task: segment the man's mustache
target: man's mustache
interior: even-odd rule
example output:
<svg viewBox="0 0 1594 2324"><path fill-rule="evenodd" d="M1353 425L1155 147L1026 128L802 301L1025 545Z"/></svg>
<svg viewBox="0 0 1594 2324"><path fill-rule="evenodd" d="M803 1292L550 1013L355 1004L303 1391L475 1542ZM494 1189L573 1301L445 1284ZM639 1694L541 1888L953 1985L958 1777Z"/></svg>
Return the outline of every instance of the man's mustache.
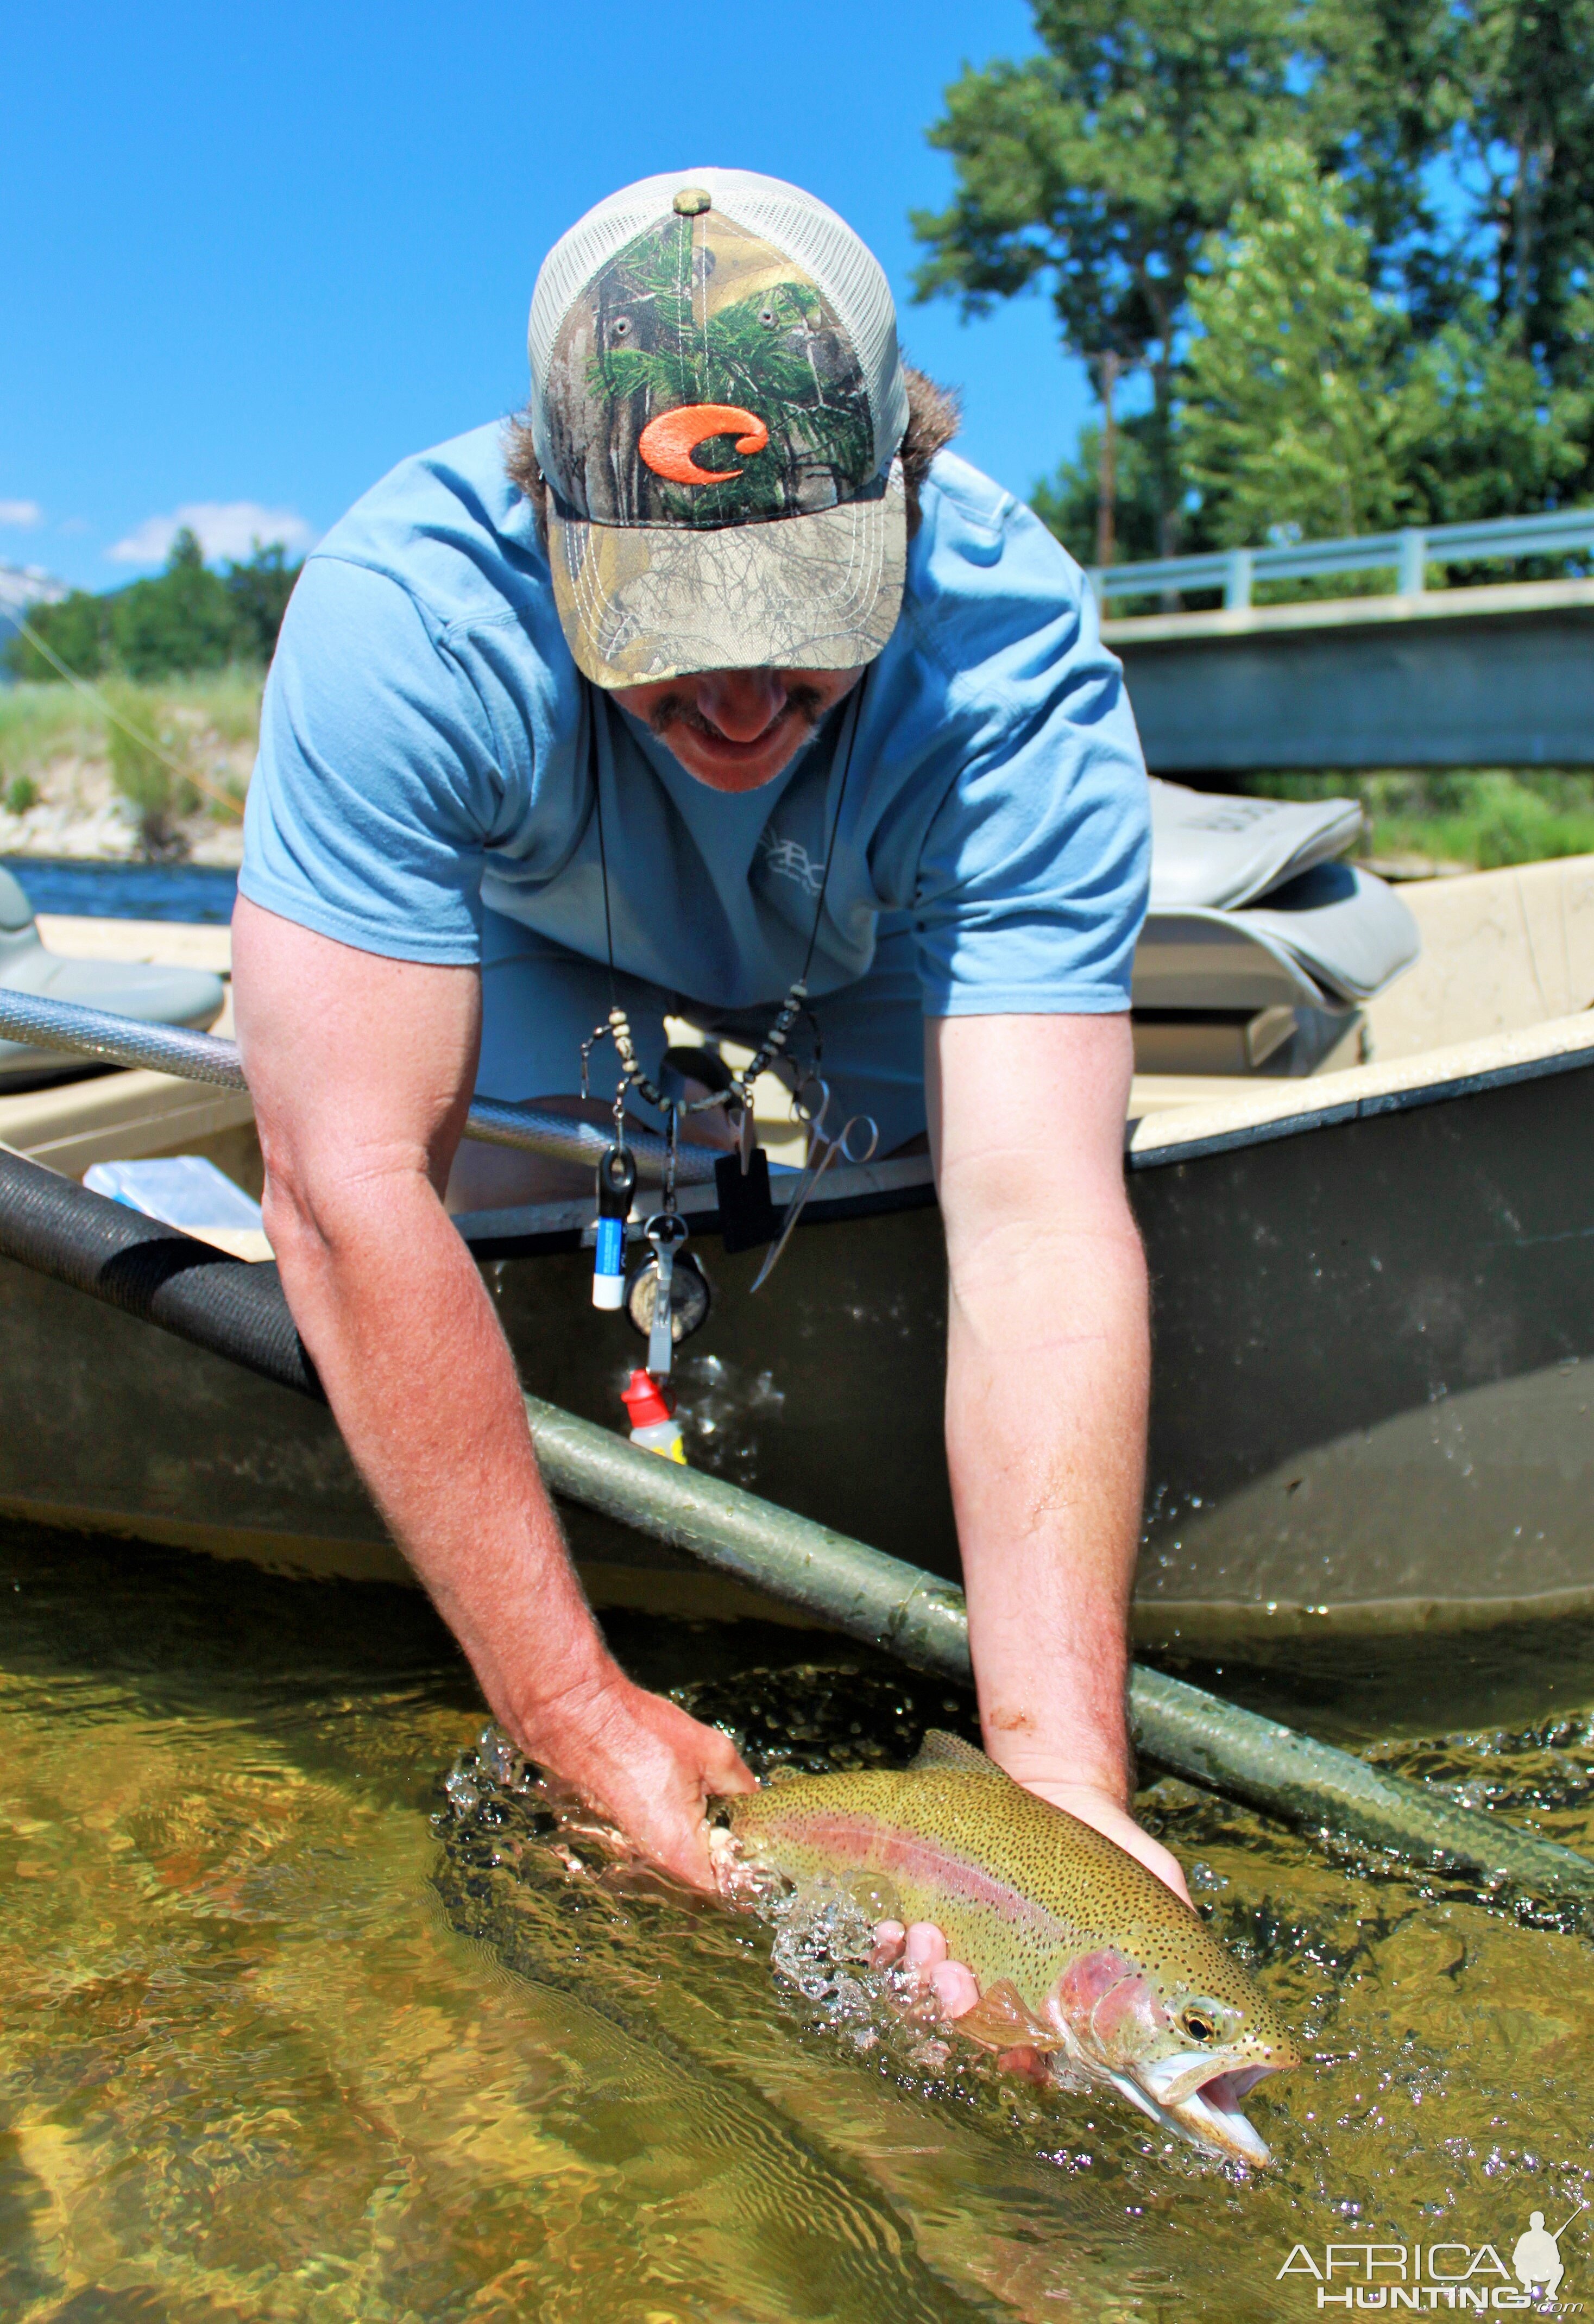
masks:
<svg viewBox="0 0 1594 2324"><path fill-rule="evenodd" d="M699 710L695 703L684 695L668 694L656 705L649 715L650 731L663 738L672 726L682 725L715 740L725 741L722 732ZM797 684L787 690L783 707L755 740L762 740L789 717L794 717L811 733L820 722L826 706L821 690L808 684Z"/></svg>

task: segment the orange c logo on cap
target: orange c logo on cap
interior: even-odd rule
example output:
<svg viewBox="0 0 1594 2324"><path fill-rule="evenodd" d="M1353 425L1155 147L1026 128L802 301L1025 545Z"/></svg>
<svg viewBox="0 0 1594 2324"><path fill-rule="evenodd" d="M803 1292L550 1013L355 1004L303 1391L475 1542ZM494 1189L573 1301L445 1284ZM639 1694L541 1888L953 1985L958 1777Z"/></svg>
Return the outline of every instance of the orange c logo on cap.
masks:
<svg viewBox="0 0 1594 2324"><path fill-rule="evenodd" d="M655 475L674 483L692 485L729 480L743 473L739 468L714 472L700 466L693 456L699 444L718 436L735 435L737 451L748 456L762 451L769 442L768 428L756 415L743 408L718 404L697 404L656 416L642 431L636 447L642 459Z"/></svg>

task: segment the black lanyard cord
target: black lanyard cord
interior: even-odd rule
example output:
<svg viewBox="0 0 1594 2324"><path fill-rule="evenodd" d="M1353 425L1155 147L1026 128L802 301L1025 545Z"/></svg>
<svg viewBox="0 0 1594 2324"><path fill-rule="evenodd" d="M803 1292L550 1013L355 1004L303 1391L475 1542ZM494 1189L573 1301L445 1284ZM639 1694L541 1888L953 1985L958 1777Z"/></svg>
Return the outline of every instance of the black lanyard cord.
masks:
<svg viewBox="0 0 1594 2324"><path fill-rule="evenodd" d="M807 980L817 946L869 671L867 668L844 714L846 731L841 745L841 772L826 848L815 910L799 976L791 984L767 1035L750 1063L728 1090L709 1093L683 1110L695 1112L739 1102L750 1112L752 1086L783 1050L808 998ZM584 1095L590 1047L606 1029L612 1034L623 1069L617 1109L626 1086L634 1086L649 1104L663 1111L670 1104L641 1070L628 1019L618 1004L597 724L600 706L593 701L590 766L600 859L610 999L609 1019L582 1047Z"/></svg>

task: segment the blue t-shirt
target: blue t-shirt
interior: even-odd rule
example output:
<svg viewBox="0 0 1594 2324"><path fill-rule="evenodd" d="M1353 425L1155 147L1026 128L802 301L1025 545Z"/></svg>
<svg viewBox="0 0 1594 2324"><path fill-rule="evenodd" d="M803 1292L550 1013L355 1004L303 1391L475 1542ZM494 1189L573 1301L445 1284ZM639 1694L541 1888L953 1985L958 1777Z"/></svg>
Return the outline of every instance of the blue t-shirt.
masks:
<svg viewBox="0 0 1594 2324"><path fill-rule="evenodd" d="M410 961L469 964L480 959L483 905L589 958L607 955L594 783L601 789L616 964L639 977L723 1010L777 1002L802 964L846 759L847 704L839 706L782 775L752 794L723 796L697 782L645 726L580 679L563 638L531 506L505 478L501 429L491 424L402 464L355 505L310 557L293 591L264 696L259 756L248 798L241 890L268 910L359 949ZM1092 598L1078 567L1027 509L958 457L942 452L926 482L897 630L868 674L851 744L829 890L808 986L817 997L867 973L881 923L913 929L927 1015L1125 1010L1149 864L1147 782L1118 663L1099 641Z"/></svg>

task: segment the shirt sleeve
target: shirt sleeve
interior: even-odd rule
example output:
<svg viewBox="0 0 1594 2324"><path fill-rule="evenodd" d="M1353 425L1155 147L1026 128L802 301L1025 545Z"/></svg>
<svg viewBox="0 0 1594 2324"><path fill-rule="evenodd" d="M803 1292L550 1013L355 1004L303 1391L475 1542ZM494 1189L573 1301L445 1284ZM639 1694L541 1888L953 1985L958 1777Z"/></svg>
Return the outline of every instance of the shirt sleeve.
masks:
<svg viewBox="0 0 1594 2324"><path fill-rule="evenodd" d="M333 556L309 560L291 600L264 697L259 752L247 798L240 891L267 910L357 948L403 960L454 964L480 960L482 861L502 791L490 717L461 665L412 595L382 572Z"/></svg>
<svg viewBox="0 0 1594 2324"><path fill-rule="evenodd" d="M925 1014L1110 1013L1129 1008L1133 955L1146 907L1150 862L1149 787L1119 663L1100 641L1092 595L1077 567L1030 512L1010 503L1000 555L985 554L977 573L982 655L948 690L947 744L954 764L923 836L912 908Z"/></svg>

